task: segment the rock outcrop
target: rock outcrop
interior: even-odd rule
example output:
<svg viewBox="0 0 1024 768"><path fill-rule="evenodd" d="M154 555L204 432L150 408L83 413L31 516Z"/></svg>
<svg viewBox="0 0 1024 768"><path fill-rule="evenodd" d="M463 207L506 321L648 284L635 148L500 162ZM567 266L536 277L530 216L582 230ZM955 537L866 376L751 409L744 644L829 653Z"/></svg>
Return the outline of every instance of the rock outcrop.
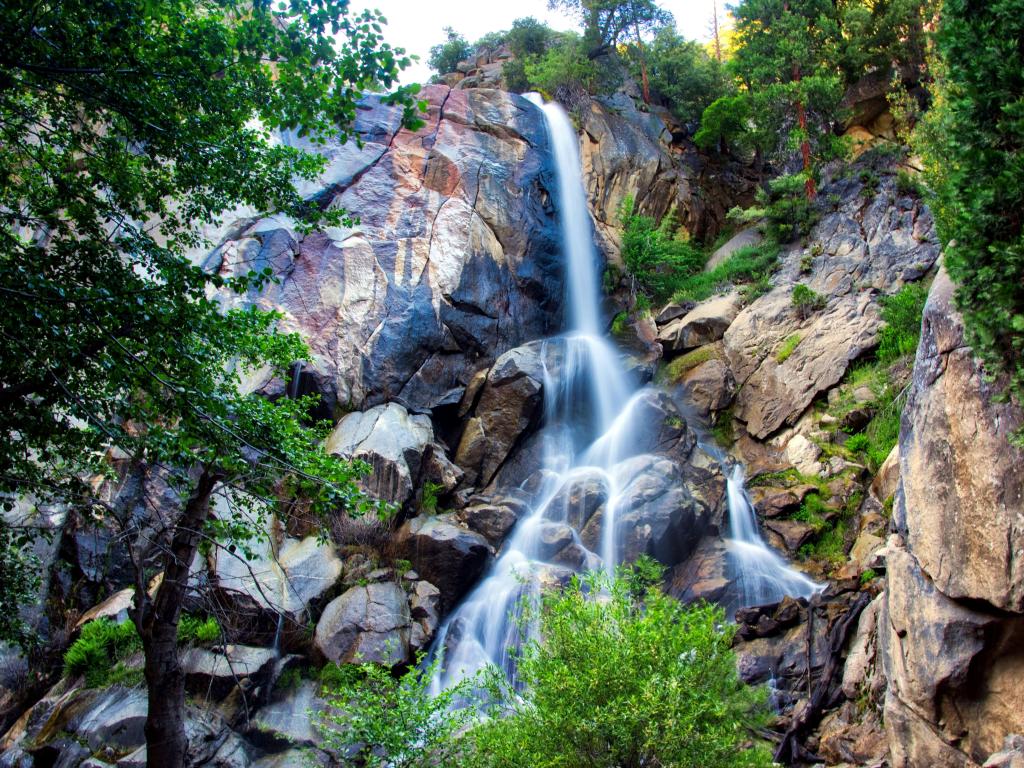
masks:
<svg viewBox="0 0 1024 768"><path fill-rule="evenodd" d="M305 191L322 203L346 209L359 217L358 225L303 235L281 218L240 219L224 228L227 235L205 264L224 275L270 267L281 282L246 300L283 312L282 329L299 331L314 353L304 368L303 388L323 393L330 408L361 409L396 400L416 412L458 402L473 373L506 350L559 328L562 287L555 221L549 203L547 139L540 112L519 96L494 90L459 90L427 85L420 95L428 102L427 124L417 132L399 129L400 111L371 96L360 107L355 130L364 143L327 146L328 169L321 181ZM256 375L250 386L272 392L284 391L285 382L267 382Z"/></svg>
<svg viewBox="0 0 1024 768"><path fill-rule="evenodd" d="M1024 733L1024 709L1020 705L1019 682L1024 674L1024 588L1020 555L1024 541L1024 481L1020 475L1024 453L1009 443L1008 436L1024 424L1024 416L1016 404L996 402L997 384L990 383L964 338L963 322L952 303L953 287L943 270L934 281L924 314L923 329L901 431L899 451L900 477L893 516L898 532L886 549L887 583L878 640L888 686L884 709L894 768L910 768L923 765L956 768L979 765L1002 749L1007 735Z"/></svg>

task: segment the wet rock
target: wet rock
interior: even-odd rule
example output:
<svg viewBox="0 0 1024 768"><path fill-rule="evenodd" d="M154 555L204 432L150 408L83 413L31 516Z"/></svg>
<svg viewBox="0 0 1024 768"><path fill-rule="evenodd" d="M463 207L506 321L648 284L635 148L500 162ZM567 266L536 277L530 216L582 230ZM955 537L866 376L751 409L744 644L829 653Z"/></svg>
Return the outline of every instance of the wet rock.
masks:
<svg viewBox="0 0 1024 768"><path fill-rule="evenodd" d="M440 622L441 608L441 593L435 586L426 581L420 580L415 582L409 597L410 613L413 622L410 643L412 651L426 650L434 638Z"/></svg>
<svg viewBox="0 0 1024 768"><path fill-rule="evenodd" d="M459 444L455 453L455 463L466 473L466 483L480 487L486 486L492 479L520 437L538 417L542 398L544 359L548 349L544 342L534 342L509 351L500 357L488 374L473 410L473 415L467 421Z"/></svg>
<svg viewBox="0 0 1024 768"><path fill-rule="evenodd" d="M602 472L594 471L575 475L569 478L548 504L546 517L563 520L577 530L582 530L593 516L607 501L609 492L608 479Z"/></svg>
<svg viewBox="0 0 1024 768"><path fill-rule="evenodd" d="M726 295L714 298L699 304L684 316L660 328L656 339L663 345L666 355L678 354L719 340L739 313L742 303L739 293L735 291Z"/></svg>
<svg viewBox="0 0 1024 768"><path fill-rule="evenodd" d="M726 543L719 538L705 537L691 556L673 568L667 580L666 592L686 604L701 600L722 604L728 603L732 584L728 569Z"/></svg>
<svg viewBox="0 0 1024 768"><path fill-rule="evenodd" d="M688 403L692 404L700 415L706 418L713 412L725 409L732 403L736 390L735 382L731 371L723 361L718 359L711 359L693 368L684 374L680 380L682 392Z"/></svg>
<svg viewBox="0 0 1024 768"><path fill-rule="evenodd" d="M538 539L538 560L550 560L567 547L573 545L575 538L575 534L572 528L562 523L555 523L543 522L538 527L537 535Z"/></svg>
<svg viewBox="0 0 1024 768"><path fill-rule="evenodd" d="M316 627L314 642L318 651L326 658L337 663L347 663L358 661L396 665L408 661L411 627L411 618L406 594L393 581L353 587L327 605Z"/></svg>
<svg viewBox="0 0 1024 768"><path fill-rule="evenodd" d="M320 683L313 681L302 681L294 690L276 692L271 701L259 709L253 722L255 734L250 734L251 739L258 743L264 743L268 740L281 745L314 746L320 744L320 738L310 714L323 711L326 705L319 694Z"/></svg>
<svg viewBox="0 0 1024 768"><path fill-rule="evenodd" d="M238 645L228 645L220 649L191 648L182 653L180 663L185 674L187 690L216 700L224 697L243 680L260 680L269 677L278 654L273 649Z"/></svg>
<svg viewBox="0 0 1024 768"><path fill-rule="evenodd" d="M427 518L419 517L409 521L399 531L396 538L397 545L421 577L437 587L441 592L444 609L449 611L478 579L489 561L491 550L485 538L478 533L457 525L454 517L446 515Z"/></svg>

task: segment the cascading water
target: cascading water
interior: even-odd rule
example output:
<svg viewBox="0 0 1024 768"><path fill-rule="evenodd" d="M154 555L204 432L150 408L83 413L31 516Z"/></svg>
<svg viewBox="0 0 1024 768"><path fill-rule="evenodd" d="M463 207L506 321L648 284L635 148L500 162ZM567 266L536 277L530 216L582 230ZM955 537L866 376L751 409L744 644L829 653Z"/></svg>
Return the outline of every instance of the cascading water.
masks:
<svg viewBox="0 0 1024 768"><path fill-rule="evenodd" d="M543 110L555 161L557 197L566 267L566 291L569 331L544 343L544 419L541 479L528 515L518 523L487 575L440 628L433 653L442 655L442 669L431 683L436 692L490 664L501 668L516 682L514 654L532 628L524 627L520 618L524 600L537 595L540 586L556 582L570 570L614 569L619 561L617 519L620 491L630 476L621 476L631 456L644 452L643 434L652 427L635 416L635 407L645 395L628 376L619 355L602 333L598 268L591 221L581 177L577 134L566 113L556 104L545 104L538 95L526 96ZM586 481L603 489L599 539L588 550L579 536L583 522L568 490ZM571 528L576 562L550 562L551 548L546 536L556 529L564 533L566 525ZM739 551L756 550L760 539L752 522L750 533L734 534ZM734 483L730 478L730 508L732 512ZM755 562L754 556L743 556L737 562ZM778 559L760 542L765 553Z"/></svg>
<svg viewBox="0 0 1024 768"><path fill-rule="evenodd" d="M726 542L733 570L738 607L750 605L764 605L776 602L787 596L808 597L822 588L804 574L792 568L778 555L765 544L758 530L756 517L744 486L744 474L742 465L737 464L727 475L727 488L731 538Z"/></svg>

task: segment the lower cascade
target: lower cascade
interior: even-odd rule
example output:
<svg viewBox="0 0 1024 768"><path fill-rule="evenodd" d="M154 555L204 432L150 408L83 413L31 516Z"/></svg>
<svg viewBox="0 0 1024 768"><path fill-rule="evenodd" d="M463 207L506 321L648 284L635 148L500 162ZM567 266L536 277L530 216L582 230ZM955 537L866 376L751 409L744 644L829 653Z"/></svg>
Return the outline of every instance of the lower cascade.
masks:
<svg viewBox="0 0 1024 768"><path fill-rule="evenodd" d="M544 587L563 583L574 573L604 569L611 574L619 563L637 555L625 552L623 540L637 521L622 516L637 506L636 489L631 485L644 470L656 469L654 452L664 446L664 426L650 419L650 404L660 396L653 387L641 387L603 332L599 316L599 264L581 176L577 133L563 108L532 93L526 97L543 111L554 157L563 253L565 258L568 332L542 344L544 404L540 471L524 484L531 497L530 512L519 521L490 570L440 628L432 653L443 661L431 687L436 693L491 664L500 668L516 683L515 653L534 628L523 624L523 606ZM733 591L732 608L777 601L784 596L809 597L820 586L790 567L766 545L759 534L753 510L744 490L742 466L736 465L727 476L727 497L732 537L727 542Z"/></svg>

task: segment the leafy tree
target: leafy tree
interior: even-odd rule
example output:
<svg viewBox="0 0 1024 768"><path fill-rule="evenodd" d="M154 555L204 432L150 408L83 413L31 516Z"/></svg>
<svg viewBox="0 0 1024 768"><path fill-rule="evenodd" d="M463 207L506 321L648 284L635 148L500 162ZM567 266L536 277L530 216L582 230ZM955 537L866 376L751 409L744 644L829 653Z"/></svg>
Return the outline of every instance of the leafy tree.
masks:
<svg viewBox="0 0 1024 768"><path fill-rule="evenodd" d="M829 0L746 0L733 9L736 25L736 49L731 65L750 93L751 103L750 115L759 122L762 142L777 133L788 132L789 148L800 150L806 195L810 200L816 195L816 189L813 156L815 152L829 156L833 150L830 127L842 90L841 78L833 61L834 41L840 37L834 4Z"/></svg>
<svg viewBox="0 0 1024 768"><path fill-rule="evenodd" d="M938 34L935 101L919 132L918 144L925 158L932 205L941 239L946 248L945 263L957 287L956 300L965 317L970 343L992 371L1007 374L1010 393L1024 400L1024 186L1024 53L1019 42L1024 38L1024 3L1020 0L996 0L985 3L945 0Z"/></svg>
<svg viewBox="0 0 1024 768"><path fill-rule="evenodd" d="M431 47L428 62L429 66L440 75L446 74L455 71L457 66L460 62L469 58L473 52L473 48L463 36L450 27L444 27L447 39L443 42Z"/></svg>
<svg viewBox="0 0 1024 768"><path fill-rule="evenodd" d="M290 0L282 4L228 0L67 0L56 4L13 0L0 8L7 41L0 55L0 263L6 311L0 319L0 489L8 513L18 500L72 503L82 518L114 527L136 573L132 619L143 645L149 702L146 732L149 766L185 766L184 677L177 657L177 628L190 567L200 546L241 546L260 529L255 515L297 495L308 496L314 513L358 514L374 507L353 483L361 469L322 452L324 429L302 426L310 399L272 401L241 391L241 376L266 367L280 375L308 353L298 337L275 333L276 315L251 308L226 311L214 297L218 291L255 292L271 277L267 271L227 277L202 270L188 255L209 246L199 229L216 224L222 212L240 205L293 218L300 230L344 216L301 198L294 182L315 179L325 159L274 141L271 131L292 129L316 142L349 139L359 99L365 90L390 87L410 59L381 40L382 17L372 13L350 14L345 0ZM151 504L150 489L167 487L157 514L134 515L135 503L111 504L96 479L116 480L115 457L141 478L139 504ZM402 106L405 125L418 126L414 87L397 89L385 100ZM5 560L24 558L32 524L17 522ZM230 485L243 506L212 511L214 493ZM163 576L152 596L146 586L157 572Z"/></svg>
<svg viewBox="0 0 1024 768"><path fill-rule="evenodd" d="M744 94L734 96L724 96L712 102L702 113L700 127L694 136L694 142L703 149L709 150L725 143L735 142L745 144L750 135L749 127L750 119L750 99Z"/></svg>
<svg viewBox="0 0 1024 768"><path fill-rule="evenodd" d="M658 6L654 0L548 0L549 8L562 10L577 16L584 28L584 41L588 59L593 60L612 52L621 44L630 44L637 52L636 57L640 64L644 102L650 102L649 83L644 42L644 36L662 27L672 24L673 18L671 14Z"/></svg>
<svg viewBox="0 0 1024 768"><path fill-rule="evenodd" d="M529 57L524 64L525 76L531 87L536 88L553 97L562 93L571 93L579 91L590 94L609 89L609 73L603 70L592 60L587 57L583 40L573 32L559 34L555 43L550 46L544 55Z"/></svg>
<svg viewBox="0 0 1024 768"><path fill-rule="evenodd" d="M637 214L633 197L627 195L618 214L623 228L622 253L627 270L640 290L656 300L663 300L671 296L683 279L702 270L706 259L704 254L687 240L679 239L676 233L678 225L675 215L671 212L658 224L651 218Z"/></svg>
<svg viewBox="0 0 1024 768"><path fill-rule="evenodd" d="M926 26L937 14L938 0L845 0L836 3L836 18L840 32L834 42L835 58L843 73L846 84L852 84L866 74L910 67L919 68L926 62Z"/></svg>
<svg viewBox="0 0 1024 768"><path fill-rule="evenodd" d="M658 31L654 39L646 48L646 61L651 88L666 101L673 114L683 123L697 123L705 109L718 99L724 97L731 89L731 83L721 64L711 56L701 44L682 38L669 26Z"/></svg>
<svg viewBox="0 0 1024 768"><path fill-rule="evenodd" d="M543 595L538 615L541 638L525 647L519 662L520 693L504 689L505 716L483 722L468 733L463 764L475 768L553 766L568 768L613 768L649 765L709 768L771 765L770 754L750 736L751 729L765 723L768 713L763 689L745 687L738 677L731 645L733 631L720 608L704 604L686 608L654 587L649 573L608 579L604 574L576 579L564 590Z"/></svg>
<svg viewBox="0 0 1024 768"><path fill-rule="evenodd" d="M545 53L554 36L554 31L531 16L514 20L512 27L506 34L506 40L513 55L520 59Z"/></svg>

